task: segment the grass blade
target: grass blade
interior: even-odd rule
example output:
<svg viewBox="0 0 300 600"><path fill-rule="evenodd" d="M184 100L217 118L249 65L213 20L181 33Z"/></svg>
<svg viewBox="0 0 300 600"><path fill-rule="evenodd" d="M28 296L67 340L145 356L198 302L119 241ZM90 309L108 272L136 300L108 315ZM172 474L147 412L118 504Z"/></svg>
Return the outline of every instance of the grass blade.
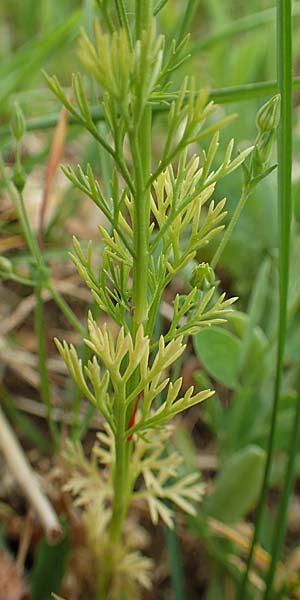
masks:
<svg viewBox="0 0 300 600"><path fill-rule="evenodd" d="M168 558L170 565L170 570L172 587L173 597L174 600L185 600L186 596L184 588L184 579L182 559L179 539L177 535L176 530L172 530L168 528L165 528L165 537L168 554Z"/></svg>
<svg viewBox="0 0 300 600"><path fill-rule="evenodd" d="M278 187L279 209L280 252L279 273L279 331L276 380L277 384L274 401L274 410L279 398L283 367L284 352L287 323L287 311L290 261L290 247L292 212L292 112L293 108L292 97L292 5L291 0L277 0L277 52L278 84L281 95L281 101L282 113L278 136ZM292 486L299 426L300 412L300 399L296 403L296 411L293 431L291 437L291 446L288 465L280 502L278 525L275 529L271 555L272 557L267 577L264 600L269 600L271 596L276 569L285 536L288 502ZM270 443L270 452L272 448Z"/></svg>
<svg viewBox="0 0 300 600"><path fill-rule="evenodd" d="M235 20L226 26L207 37L191 44L189 49L192 55L200 51L207 50L237 35L254 31L262 26L275 22L276 18L276 8L270 8L240 18ZM300 3L295 1L293 8L293 16L296 17L300 16Z"/></svg>
<svg viewBox="0 0 300 600"><path fill-rule="evenodd" d="M0 101L0 105L4 103L10 95L17 91L24 81L27 81L44 65L47 58L58 51L64 46L69 43L78 27L81 19L81 12L76 12L65 22L61 25L57 27L41 40L35 41L26 48L21 47L11 61L9 61L9 69L6 63L2 70L0 67L1 86Z"/></svg>
<svg viewBox="0 0 300 600"><path fill-rule="evenodd" d="M183 14L183 15L178 22L178 26L173 36L179 44L183 39L190 31L192 23L196 13L197 7L198 9L199 0L188 0L188 2Z"/></svg>
<svg viewBox="0 0 300 600"><path fill-rule="evenodd" d="M287 309L289 274L292 207L291 188L292 142L292 16L291 0L277 0L277 59L278 87L281 94L281 119L278 131L278 197L279 219L279 322L276 371L270 430L267 449L267 460L261 492L258 504L255 528L245 572L239 592L238 600L244 599L248 581L248 577L252 562L255 545L258 540L267 493L274 446L278 408L282 378L287 322ZM275 554L272 558L264 600L268 600L272 589L277 560L282 542L283 533L276 533L273 550ZM286 503L286 494L289 490L285 489L283 493L283 502ZM282 511L286 507L281 507Z"/></svg>

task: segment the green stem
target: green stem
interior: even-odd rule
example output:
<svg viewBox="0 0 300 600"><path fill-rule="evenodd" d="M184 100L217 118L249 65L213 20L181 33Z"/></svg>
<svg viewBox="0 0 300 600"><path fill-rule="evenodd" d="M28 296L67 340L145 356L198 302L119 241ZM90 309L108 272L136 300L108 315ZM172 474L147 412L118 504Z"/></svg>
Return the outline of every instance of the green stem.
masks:
<svg viewBox="0 0 300 600"><path fill-rule="evenodd" d="M114 159L117 166L118 166L119 170L127 184L131 192L133 192L132 184L128 170L125 162L122 156L121 156L108 144L103 136L94 125L90 125L88 122L84 124L85 127L99 143L108 153Z"/></svg>
<svg viewBox="0 0 300 600"><path fill-rule="evenodd" d="M296 402L296 408L288 455L289 456L287 468L284 480L283 488L278 515L276 522L274 537L272 545L271 557L271 561L266 581L266 588L263 600L270 600L271 596L274 579L276 572L277 563L280 558L281 550L284 542L287 524L287 515L290 496L292 492L295 476L295 463L297 455L297 450L299 441L300 423L300 396L298 396Z"/></svg>
<svg viewBox="0 0 300 600"><path fill-rule="evenodd" d="M107 2L103 3L98 0L97 5L98 3L98 7L100 10L102 18L105 24L107 29L111 35L114 33L115 29L114 25L112 21L111 16L109 12Z"/></svg>
<svg viewBox="0 0 300 600"><path fill-rule="evenodd" d="M35 330L37 338L38 361L40 380L40 390L42 402L45 404L48 425L53 441L57 446L58 443L58 432L52 414L51 391L50 382L47 364L47 358L45 334L44 307L42 297L43 284L35 280ZM41 256L36 238L31 228L26 209L22 192L16 190L6 176L2 163L0 166L4 176L4 180L9 190L11 198L19 218L23 233L30 251L36 270L37 279L46 277L42 256Z"/></svg>
<svg viewBox="0 0 300 600"><path fill-rule="evenodd" d="M179 20L179 26L174 36L174 37L179 44L183 39L190 31L197 8L198 8L199 0L188 0L183 16Z"/></svg>
<svg viewBox="0 0 300 600"><path fill-rule="evenodd" d="M11 280L26 286L33 287L34 287L35 283L34 281L23 277L16 274L17 273L12 273L0 272L0 279L3 280Z"/></svg>
<svg viewBox="0 0 300 600"><path fill-rule="evenodd" d="M0 156L0 171L4 182L7 188L20 222L27 245L30 251L32 257L35 261L38 266L41 266L42 264L41 256L36 238L31 228L28 217L26 209L22 192L17 190L8 177L5 170L3 162Z"/></svg>
<svg viewBox="0 0 300 600"><path fill-rule="evenodd" d="M41 266L42 262L41 256L37 241L35 236L32 231L28 218L27 212L25 206L23 194L20 191L19 194L20 209L19 213L21 222L26 241L32 255L35 260L37 265Z"/></svg>
<svg viewBox="0 0 300 600"><path fill-rule="evenodd" d="M54 288L50 282L46 286L55 302L65 316L72 327L79 333L81 337L86 337L86 329L82 326L80 321L70 307L65 301L58 291Z"/></svg>
<svg viewBox="0 0 300 600"><path fill-rule="evenodd" d="M280 293L279 318L279 336L278 347L277 368L282 374L287 324L288 290L289 280L290 246L292 211L292 190L291 186L292 166L292 112L293 108L292 95L292 7L291 0L277 0L277 57L279 90L281 94L281 121L278 134L278 186L279 208L280 238L280 261L279 268L280 276L279 289ZM275 533L272 546L271 561L267 577L264 600L269 600L271 597L276 569L284 540L286 528L288 503L291 492L294 472L300 414L300 398L297 399L294 426L291 436L289 459L279 508L278 525L275 529Z"/></svg>
<svg viewBox="0 0 300 600"><path fill-rule="evenodd" d="M150 175L151 163L151 123L152 107L147 107L143 114L139 128L129 134L129 139L132 156L134 187L133 197L134 207L134 225L133 244L134 248L133 265L133 314L131 326L131 331L133 338L135 336L138 326L146 322L148 309L147 293L148 289L148 261L150 206L150 191L146 189L145 183ZM113 500L112 515L109 527L109 539L113 546L120 543L130 500L132 483L128 474L132 448L132 443L128 441L125 434L128 420L126 398L128 392L123 385L116 385L114 402L116 427L115 442L115 459L113 477ZM142 32L147 27L152 16L152 2L136 0L136 36L139 40ZM108 563L108 570L100 580L100 598L106 598L106 592L109 588L113 565ZM135 372L132 377L132 381L135 380ZM132 382L128 382L130 387Z"/></svg>
<svg viewBox="0 0 300 600"><path fill-rule="evenodd" d="M115 445L116 457L113 477L114 485L114 499L112 516L109 531L111 541L116 544L120 542L122 533L124 520L127 512L128 504L128 465L126 459L126 450L125 446L127 443L124 433L126 430L126 405L124 391L123 387L115 392L116 414L116 447Z"/></svg>
<svg viewBox="0 0 300 600"><path fill-rule="evenodd" d="M155 7L154 6L153 15L155 16L163 9L166 4L167 4L168 0L159 0Z"/></svg>
<svg viewBox="0 0 300 600"><path fill-rule="evenodd" d="M127 38L130 48L132 48L132 43L129 25L128 19L123 0L115 0L116 7L121 27L123 27L126 33Z"/></svg>
<svg viewBox="0 0 300 600"><path fill-rule="evenodd" d="M247 188L243 188L242 194L233 214L230 222L214 255L211 262L211 266L214 270L228 242L237 223L237 222L250 194Z"/></svg>
<svg viewBox="0 0 300 600"><path fill-rule="evenodd" d="M136 194L134 200L134 228L133 243L134 247L133 274L133 307L134 311L133 318L133 334L134 336L139 325L141 324L145 325L148 317L148 277L149 255L149 234L150 212L150 190L145 186L151 171L151 137L152 111L151 107L147 107L142 117L139 130L130 136L131 149L134 166L134 175Z"/></svg>
<svg viewBox="0 0 300 600"><path fill-rule="evenodd" d="M255 528L244 575L239 592L238 599L243 600L246 592L249 573L252 563L255 546L258 539L267 492L274 447L279 399L282 379L287 320L287 309L289 274L291 221L292 215L291 190L292 140L292 38L291 15L291 0L277 0L277 57L278 85L281 96L281 119L278 131L278 191L280 248L279 263L279 325L274 396L271 418L271 424L267 448L267 457L262 487L258 504ZM266 594L268 599L272 590L273 582L276 567L277 555L271 564L267 582ZM281 547L283 531L275 536L273 549L278 556ZM289 490L284 490L280 511L284 512Z"/></svg>
<svg viewBox="0 0 300 600"><path fill-rule="evenodd" d="M82 338L85 338L87 334L86 328L82 326L79 320L73 311L70 307L65 301L63 297L55 289L49 281L47 288L50 292L54 301L60 309L74 329L77 331ZM78 423L79 413L82 395L77 385L74 393L72 407L73 416L72 425L72 435L74 439L78 434ZM83 357L85 365L87 360L90 356L90 350L84 345L84 357Z"/></svg>
<svg viewBox="0 0 300 600"><path fill-rule="evenodd" d="M134 201L134 225L133 240L135 256L133 263L133 333L135 334L139 325L146 322L148 309L147 305L148 271L148 252L149 222L148 218L150 207L150 198L149 191L145 190L143 174L143 166L136 133L134 133L131 142L132 154L135 167L135 179L136 195Z"/></svg>
<svg viewBox="0 0 300 600"><path fill-rule="evenodd" d="M41 398L45 406L46 410L48 426L53 440L57 445L58 441L58 432L52 414L51 389L48 369L47 364L47 356L45 334L44 307L42 296L42 284L36 283L35 288L35 330L37 338L38 354L38 360L40 380L40 388ZM26 209L22 192L18 192L19 201L18 206L18 213L25 238L38 272L42 270L44 266L36 238L31 228ZM13 199L16 194L12 194ZM12 185L10 188L13 191Z"/></svg>
<svg viewBox="0 0 300 600"><path fill-rule="evenodd" d="M106 561L103 565L103 572L100 577L98 592L98 600L106 600L109 591L114 570L113 557L113 546L117 546L121 541L124 523L128 509L130 494L128 470L129 463L127 459L127 440L124 435L126 428L126 412L125 391L123 386L115 388L114 402L115 404L116 428L115 443L115 460L113 474L113 487L114 491L113 502L112 515L109 527L109 538L112 546L111 550L112 554L108 556Z"/></svg>
<svg viewBox="0 0 300 600"><path fill-rule="evenodd" d="M151 20L153 16L153 0L135 0L135 29L136 39L141 39L141 35L143 31L147 29Z"/></svg>
<svg viewBox="0 0 300 600"><path fill-rule="evenodd" d="M35 290L35 298L36 302L35 307L35 332L37 337L38 355L38 360L40 380L40 388L41 398L46 409L47 420L50 433L56 445L58 442L58 432L52 414L51 392L49 376L47 365L47 356L45 334L44 307L42 297L41 295L42 289L39 285L36 285Z"/></svg>

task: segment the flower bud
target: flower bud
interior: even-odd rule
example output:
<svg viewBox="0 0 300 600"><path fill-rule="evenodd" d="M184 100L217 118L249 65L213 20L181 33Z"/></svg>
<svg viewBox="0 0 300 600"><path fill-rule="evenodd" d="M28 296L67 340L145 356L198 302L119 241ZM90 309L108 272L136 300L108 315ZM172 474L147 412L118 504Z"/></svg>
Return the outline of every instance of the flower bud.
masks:
<svg viewBox="0 0 300 600"><path fill-rule="evenodd" d="M256 146L260 161L263 165L268 162L269 159L271 154L274 141L275 133L274 129L273 131L268 132L261 135Z"/></svg>
<svg viewBox="0 0 300 600"><path fill-rule="evenodd" d="M14 109L10 122L10 127L13 135L17 142L21 140L21 139L24 135L26 130L26 124L24 116L20 106L16 103L15 102Z"/></svg>
<svg viewBox="0 0 300 600"><path fill-rule="evenodd" d="M203 262L195 267L192 274L191 281L191 285L199 289L203 289L209 285L213 284L215 280L215 275L214 270L210 267L208 263Z"/></svg>
<svg viewBox="0 0 300 600"><path fill-rule="evenodd" d="M20 193L22 192L25 186L26 180L26 175L24 170L21 165L16 164L13 170L13 175L12 180L15 186Z"/></svg>
<svg viewBox="0 0 300 600"><path fill-rule="evenodd" d="M280 110L281 98L279 93L265 103L258 112L256 118L256 124L258 129L261 133L265 133L270 132L276 129L278 125L280 118Z"/></svg>

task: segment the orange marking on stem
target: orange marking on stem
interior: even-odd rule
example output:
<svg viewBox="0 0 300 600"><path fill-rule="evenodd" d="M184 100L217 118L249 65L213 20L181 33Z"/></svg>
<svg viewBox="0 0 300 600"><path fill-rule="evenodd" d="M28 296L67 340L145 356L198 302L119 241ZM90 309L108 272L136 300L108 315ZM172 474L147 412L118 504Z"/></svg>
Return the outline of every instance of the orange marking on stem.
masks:
<svg viewBox="0 0 300 600"><path fill-rule="evenodd" d="M130 429L133 427L134 427L136 420L136 416L139 404L139 402L142 397L143 392L140 392L137 397L130 419L128 426L128 429ZM127 437L127 441L130 442L132 440L133 436L133 434L131 434Z"/></svg>

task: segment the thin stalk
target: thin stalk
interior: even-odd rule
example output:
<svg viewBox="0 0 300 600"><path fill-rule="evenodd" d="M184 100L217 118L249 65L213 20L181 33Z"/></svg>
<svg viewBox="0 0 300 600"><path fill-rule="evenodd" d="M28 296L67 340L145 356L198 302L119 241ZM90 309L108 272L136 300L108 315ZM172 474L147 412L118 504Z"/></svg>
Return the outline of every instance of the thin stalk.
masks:
<svg viewBox="0 0 300 600"><path fill-rule="evenodd" d="M161 11L163 7L167 4L168 0L160 0L156 5L154 8L153 15L155 16Z"/></svg>
<svg viewBox="0 0 300 600"><path fill-rule="evenodd" d="M291 188L292 164L292 68L292 5L291 0L277 0L277 56L279 89L281 94L281 104L282 116L279 131L278 164L279 162L278 183L280 231L280 274L279 335L277 368L282 373L287 322L288 290L289 280L290 246L292 211L292 192ZM272 546L271 561L267 577L264 600L269 600L272 592L276 569L284 540L286 528L288 503L292 488L300 415L300 402L299 397L296 406L294 425L290 442L290 453L280 504L278 518L278 525L275 529L275 533Z"/></svg>
<svg viewBox="0 0 300 600"><path fill-rule="evenodd" d="M46 286L50 293L53 299L72 327L79 333L81 337L85 337L87 332L85 328L81 324L81 323L73 311L58 291L53 287L51 283Z"/></svg>
<svg viewBox="0 0 300 600"><path fill-rule="evenodd" d="M47 288L51 294L52 298L59 308L63 314L72 326L79 334L83 338L85 338L87 333L85 327L83 327L73 311L61 295L53 286L49 281ZM72 429L73 437L75 437L74 432L78 426L78 420L81 402L82 395L78 387L74 392L74 397L72 407L73 414ZM86 346L84 346L84 350L85 358L89 358L90 352ZM84 416L87 418L87 415Z"/></svg>
<svg viewBox="0 0 300 600"><path fill-rule="evenodd" d="M53 441L58 444L58 431L52 417L51 391L50 380L47 365L47 356L45 340L44 306L42 299L42 288L48 289L53 299L74 329L83 337L86 335L86 331L72 310L68 305L60 294L55 290L50 281L47 281L48 276L42 255L39 250L38 243L30 225L22 193L16 191L13 185L7 181L11 195L19 217L23 232L37 271L36 275L41 277L41 282L34 281L30 282L14 276L13 278L20 281L20 283L31 283L35 288L35 297L36 301L35 312L35 327L38 345L38 360L40 380L40 389L41 397L46 409L47 420L49 428Z"/></svg>
<svg viewBox="0 0 300 600"><path fill-rule="evenodd" d="M188 0L183 16L179 20L179 26L174 36L178 43L190 32L191 26L193 22L197 8L198 8L199 0Z"/></svg>
<svg viewBox="0 0 300 600"><path fill-rule="evenodd" d="M45 334L44 307L42 296L43 283L35 282L35 330L37 338L38 358L38 363L40 379L40 390L42 402L45 404L48 426L53 441L57 446L58 442L58 431L52 416L51 389L48 369L47 364L47 356ZM42 271L44 267L42 257L40 253L37 241L30 225L26 209L22 192L18 192L18 213L25 238L35 264L37 271L37 278L40 274L43 279ZM14 192L13 186L10 186L11 191ZM12 194L13 199L16 194Z"/></svg>
<svg viewBox="0 0 300 600"><path fill-rule="evenodd" d="M135 0L135 29L136 39L141 39L141 35L143 31L147 28L153 16L153 0Z"/></svg>
<svg viewBox="0 0 300 600"><path fill-rule="evenodd" d="M23 194L19 191L19 214L25 238L33 258L35 259L37 265L41 266L41 257L38 245L36 238L31 229L27 213L25 206Z"/></svg>
<svg viewBox="0 0 300 600"><path fill-rule="evenodd" d="M225 231L221 241L212 259L211 266L214 270L227 244L238 221L241 213L248 199L250 194L248 190L244 188L241 195L240 199L236 207L229 224Z"/></svg>
<svg viewBox="0 0 300 600"><path fill-rule="evenodd" d="M102 1L101 0L97 0L97 3L102 16L104 22L110 34L113 34L114 30L115 30L114 25L112 21L111 16L108 9L107 3L102 3Z"/></svg>
<svg viewBox="0 0 300 600"><path fill-rule="evenodd" d="M116 7L120 24L121 27L124 28L130 48L132 48L132 41L131 36L128 19L123 0L115 0Z"/></svg>
<svg viewBox="0 0 300 600"><path fill-rule="evenodd" d="M278 130L278 194L279 216L279 245L280 249L279 260L279 323L276 370L274 397L271 418L271 424L267 448L267 457L262 487L258 504L255 528L244 575L239 592L238 600L244 600L247 587L249 571L251 567L255 546L258 539L260 530L267 492L274 447L278 407L281 387L287 322L287 309L289 274L290 256L290 244L292 209L291 192L292 138L292 38L291 15L291 0L277 0L277 59L278 87L281 94L281 118ZM274 544L275 558L271 563L268 579L265 598L269 598L272 589L277 559L281 548L283 532L275 536ZM284 490L280 511L285 512L288 491Z"/></svg>
<svg viewBox="0 0 300 600"><path fill-rule="evenodd" d="M53 299L66 317L69 322L80 335L84 337L86 334L85 328L83 327L73 311L65 301L58 291L57 292L50 282L48 283L45 282L44 287L48 289ZM21 211L19 215L26 241L38 267L43 268L42 257L38 249L37 243L30 227L22 195L20 197ZM15 274L9 274L9 278L24 285L35 287L36 282L32 280L26 279Z"/></svg>
<svg viewBox="0 0 300 600"><path fill-rule="evenodd" d="M299 441L300 425L300 396L297 397L296 404L296 408L288 455L288 462L284 480L283 489L275 530L271 553L271 561L266 581L266 589L262 600L270 600L272 592L273 585L277 564L280 557L282 547L284 542L287 524L287 515L290 496L292 492L295 478L295 463Z"/></svg>
<svg viewBox="0 0 300 600"><path fill-rule="evenodd" d="M1 280L11 280L26 286L33 287L36 283L32 280L25 278L14 273L9 273L1 272L0 276Z"/></svg>
<svg viewBox="0 0 300 600"><path fill-rule="evenodd" d="M44 310L42 296L41 294L42 290L41 286L36 285L35 290L35 298L36 302L35 307L35 332L37 337L38 357L38 361L40 380L40 390L42 401L45 406L48 425L52 438L57 446L58 441L58 431L53 418L52 413L51 390L48 370L47 365L47 356L45 336L45 331Z"/></svg>
<svg viewBox="0 0 300 600"><path fill-rule="evenodd" d="M32 258L34 258L37 265L41 266L41 257L37 241L35 236L32 231L29 221L26 209L22 192L17 191L15 187L9 179L6 173L2 159L0 156L0 172L2 176L4 183L7 188L14 207L18 216L23 232L24 236Z"/></svg>
<svg viewBox="0 0 300 600"><path fill-rule="evenodd" d="M38 246L37 241L31 228L28 218L23 196L22 193L18 193L19 198L19 202L17 202L17 194L13 185L8 181L5 182L9 187L9 191L15 207L17 210L24 235L32 257L35 261L37 268L43 269L44 267L43 259ZM52 297L70 323L81 336L85 336L86 332L84 328L71 309L60 294L55 289L50 282L43 284L48 289ZM14 274L10 278L24 285L35 285L35 281L28 280Z"/></svg>
<svg viewBox="0 0 300 600"><path fill-rule="evenodd" d="M95 127L85 123L85 127L99 143L108 153L114 159L116 164L118 165L119 169L131 192L133 192L133 189L129 173L125 162L123 158L107 143L105 139Z"/></svg>

